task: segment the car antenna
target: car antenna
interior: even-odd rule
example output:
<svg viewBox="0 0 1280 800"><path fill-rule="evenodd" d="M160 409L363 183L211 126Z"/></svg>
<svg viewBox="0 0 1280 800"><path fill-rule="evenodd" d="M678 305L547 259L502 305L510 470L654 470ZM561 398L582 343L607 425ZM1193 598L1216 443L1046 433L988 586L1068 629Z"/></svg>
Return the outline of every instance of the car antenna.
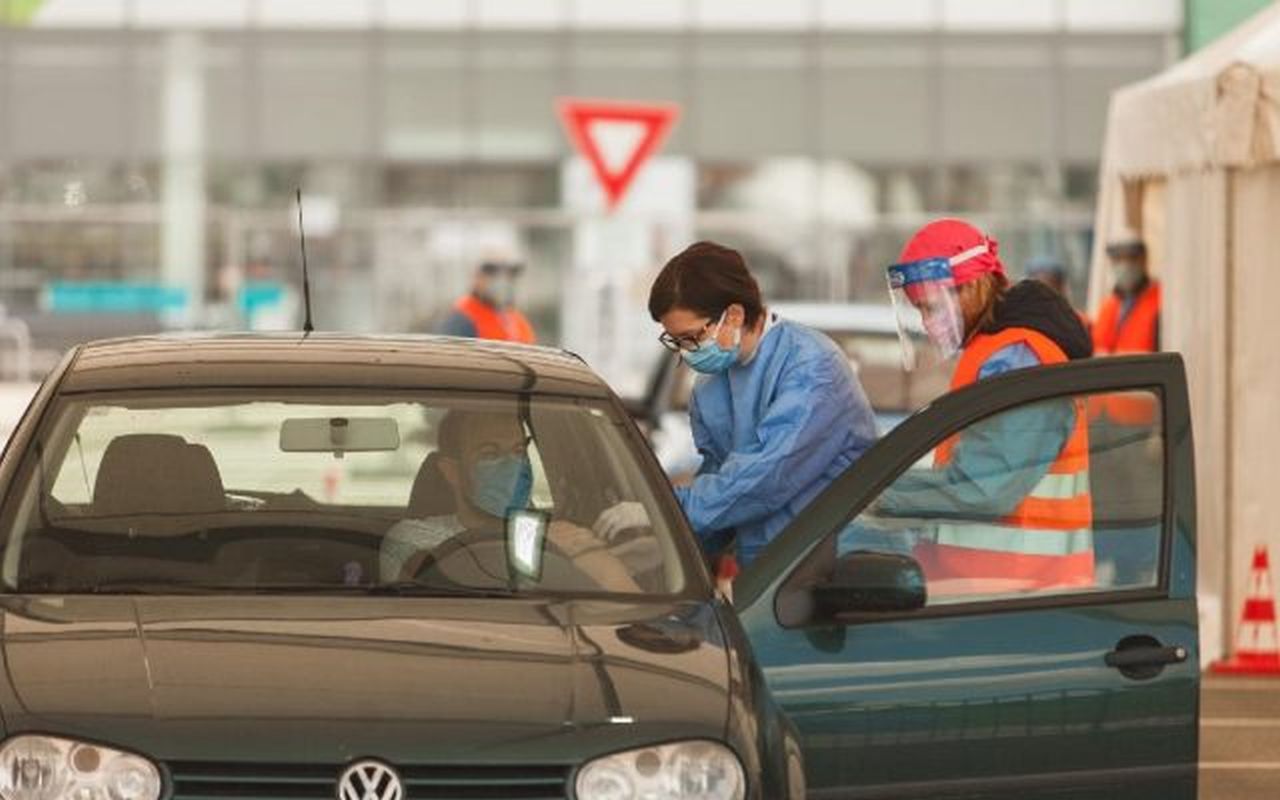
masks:
<svg viewBox="0 0 1280 800"><path fill-rule="evenodd" d="M305 232L303 224L303 216L301 190L299 186L296 191L303 278L303 291L305 311L305 318L303 327L304 339L314 330L312 319L311 303L307 260L305 246Z"/></svg>

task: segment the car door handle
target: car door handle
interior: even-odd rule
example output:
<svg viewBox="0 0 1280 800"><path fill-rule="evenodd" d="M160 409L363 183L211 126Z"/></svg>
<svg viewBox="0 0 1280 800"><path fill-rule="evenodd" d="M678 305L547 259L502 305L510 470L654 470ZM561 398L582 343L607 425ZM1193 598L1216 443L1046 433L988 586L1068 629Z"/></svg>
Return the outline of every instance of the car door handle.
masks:
<svg viewBox="0 0 1280 800"><path fill-rule="evenodd" d="M1160 666L1185 662L1188 656L1187 650L1180 646L1167 646L1163 647L1143 647L1113 650L1105 655L1105 662L1108 666L1120 669L1147 666Z"/></svg>
<svg viewBox="0 0 1280 800"><path fill-rule="evenodd" d="M1104 661L1107 666L1119 670L1125 677L1135 680L1146 680L1158 676L1167 665L1185 662L1189 655L1187 649L1181 646L1166 646L1153 637L1146 635L1136 635L1123 638L1114 649L1104 655Z"/></svg>

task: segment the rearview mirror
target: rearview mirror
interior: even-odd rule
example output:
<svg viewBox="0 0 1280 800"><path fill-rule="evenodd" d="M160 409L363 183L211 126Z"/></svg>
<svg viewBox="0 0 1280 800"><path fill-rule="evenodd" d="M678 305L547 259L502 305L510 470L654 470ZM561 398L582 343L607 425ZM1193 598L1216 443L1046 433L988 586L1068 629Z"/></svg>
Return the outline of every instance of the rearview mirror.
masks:
<svg viewBox="0 0 1280 800"><path fill-rule="evenodd" d="M509 570L514 574L536 582L541 579L544 548L549 521L546 513L526 510L518 510L509 514L506 521L506 549Z"/></svg>
<svg viewBox="0 0 1280 800"><path fill-rule="evenodd" d="M867 551L855 551L839 558L829 580L812 588L817 612L824 617L833 618L851 614L902 612L912 611L924 607L927 601L926 583L922 569L914 559L902 554Z"/></svg>
<svg viewBox="0 0 1280 800"><path fill-rule="evenodd" d="M401 445L397 422L391 418L361 418L333 417L329 418L293 418L284 420L280 432L280 449L285 452L332 452L337 458L348 452L367 452L394 451Z"/></svg>

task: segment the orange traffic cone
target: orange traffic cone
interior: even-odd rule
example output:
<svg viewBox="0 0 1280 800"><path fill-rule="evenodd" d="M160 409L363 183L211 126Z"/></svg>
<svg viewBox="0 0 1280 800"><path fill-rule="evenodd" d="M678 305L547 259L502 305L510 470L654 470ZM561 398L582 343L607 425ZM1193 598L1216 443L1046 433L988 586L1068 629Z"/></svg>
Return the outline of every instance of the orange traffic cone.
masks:
<svg viewBox="0 0 1280 800"><path fill-rule="evenodd" d="M1215 674L1226 674L1264 676L1280 676L1280 636L1277 632L1276 610L1269 570L1268 554L1265 545L1255 548L1251 569L1249 591L1246 597L1233 655L1229 659L1212 663L1211 669Z"/></svg>

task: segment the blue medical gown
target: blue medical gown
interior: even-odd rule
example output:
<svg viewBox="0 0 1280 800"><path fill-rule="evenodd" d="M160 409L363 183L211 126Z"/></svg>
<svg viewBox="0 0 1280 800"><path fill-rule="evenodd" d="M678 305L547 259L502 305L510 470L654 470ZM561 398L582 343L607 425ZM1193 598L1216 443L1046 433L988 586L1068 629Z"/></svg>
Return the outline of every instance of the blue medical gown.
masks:
<svg viewBox="0 0 1280 800"><path fill-rule="evenodd" d="M719 374L699 378L691 400L692 432L704 462L690 486L676 488L676 494L693 528L707 550L716 551L730 535L736 538L739 563L749 564L782 529L827 486L857 460L875 440L876 432L871 408L843 352L824 334L782 319L762 339L752 360Z"/></svg>

